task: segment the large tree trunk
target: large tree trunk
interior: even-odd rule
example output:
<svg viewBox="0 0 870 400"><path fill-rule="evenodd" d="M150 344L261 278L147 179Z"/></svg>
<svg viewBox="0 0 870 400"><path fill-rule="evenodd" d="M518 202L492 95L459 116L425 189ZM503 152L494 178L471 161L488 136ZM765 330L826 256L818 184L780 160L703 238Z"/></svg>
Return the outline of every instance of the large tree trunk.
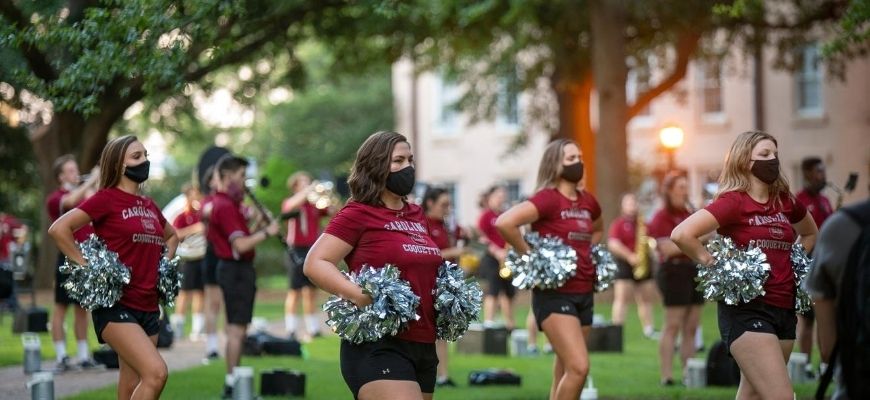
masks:
<svg viewBox="0 0 870 400"><path fill-rule="evenodd" d="M597 182L596 175L597 165L595 133L592 128L591 121L591 99L593 86L591 73L585 73L579 81L568 79L562 79L557 73L552 79L553 89L556 94L559 110L559 130L556 137L571 139L580 145L583 154L584 168L584 182L586 189L593 193L597 191Z"/></svg>
<svg viewBox="0 0 870 400"><path fill-rule="evenodd" d="M625 88L627 79L625 30L626 26L624 3L620 0L598 0L590 2L590 11L592 46L592 62L594 74L594 81L598 96L599 123L595 151L599 155L596 176L600 184L596 193L599 203L604 204L602 218L607 224L619 215L620 196L629 189L628 172L627 139L626 127L628 120Z"/></svg>

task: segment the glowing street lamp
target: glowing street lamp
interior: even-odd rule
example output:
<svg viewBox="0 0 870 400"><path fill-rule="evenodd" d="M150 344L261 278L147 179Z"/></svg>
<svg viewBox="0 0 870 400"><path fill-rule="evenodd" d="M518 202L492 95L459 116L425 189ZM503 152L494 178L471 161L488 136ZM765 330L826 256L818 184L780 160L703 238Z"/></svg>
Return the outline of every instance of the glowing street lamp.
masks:
<svg viewBox="0 0 870 400"><path fill-rule="evenodd" d="M671 125L665 127L660 130L659 135L660 142L666 153L667 157L667 166L669 171L673 170L675 166L674 155L675 157L675 151L682 145L684 137L684 133L683 129L675 125Z"/></svg>

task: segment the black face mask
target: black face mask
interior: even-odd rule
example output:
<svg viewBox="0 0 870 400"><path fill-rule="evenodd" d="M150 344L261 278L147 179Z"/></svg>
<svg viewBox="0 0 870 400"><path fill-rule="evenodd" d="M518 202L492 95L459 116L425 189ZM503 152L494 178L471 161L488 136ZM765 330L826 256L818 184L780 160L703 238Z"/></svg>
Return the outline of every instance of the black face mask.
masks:
<svg viewBox="0 0 870 400"><path fill-rule="evenodd" d="M390 172L386 180L386 189L399 196L405 196L411 193L415 184L415 170L411 165L395 172Z"/></svg>
<svg viewBox="0 0 870 400"><path fill-rule="evenodd" d="M150 165L150 161L147 160L135 166L128 166L125 168L124 175L130 179L137 183L142 183L148 179L149 175Z"/></svg>
<svg viewBox="0 0 870 400"><path fill-rule="evenodd" d="M563 170L560 177L570 182L575 183L579 182L583 178L584 172L584 165L581 161L573 164L563 166Z"/></svg>
<svg viewBox="0 0 870 400"><path fill-rule="evenodd" d="M754 162L750 170L753 175L766 184L772 184L776 181L780 174L780 165L778 157L767 160L753 160Z"/></svg>

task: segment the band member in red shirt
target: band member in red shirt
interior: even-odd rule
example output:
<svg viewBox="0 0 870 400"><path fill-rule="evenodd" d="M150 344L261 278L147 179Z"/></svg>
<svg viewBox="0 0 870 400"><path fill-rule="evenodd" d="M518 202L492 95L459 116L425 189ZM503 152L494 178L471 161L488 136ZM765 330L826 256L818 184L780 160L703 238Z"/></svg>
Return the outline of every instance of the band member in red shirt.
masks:
<svg viewBox="0 0 870 400"><path fill-rule="evenodd" d="M422 208L406 201L405 196L412 192L415 183L412 150L405 137L397 133L382 131L368 137L358 151L348 181L352 198L335 216L312 248L305 262L304 273L321 289L351 301L362 308L373 300L340 272L338 265L343 259L351 271L359 271L365 263L375 268L390 263L399 269L401 278L409 283L414 293L421 297L417 312L421 319L409 323L407 328L396 335L357 345L342 340L340 355L341 371L345 381L355 398L366 400L377 399L431 399L434 391L438 360L435 349L436 331L433 293L438 269L443 259L440 250L428 233L427 224Z"/></svg>
<svg viewBox="0 0 870 400"><path fill-rule="evenodd" d="M320 337L320 322L315 312L315 301L316 289L303 272L303 265L308 252L320 234L320 220L330 214L330 208L319 209L308 201L308 196L314 189L310 175L304 171L300 171L291 175L286 182L288 187L294 194L282 202L281 214L294 212L298 212L298 216L288 219L286 243L288 247L288 274L289 288L285 301L285 328L291 337L296 337L298 325L296 313L298 299L301 294L305 330L310 337Z"/></svg>
<svg viewBox="0 0 870 400"><path fill-rule="evenodd" d="M459 242L459 229L449 229L444 220L450 215L451 205L450 193L446 189L437 187L429 187L425 193L421 203L427 220L429 235L441 251L442 255L446 260L456 263L463 250ZM439 362L437 369L436 386L444 386L455 387L456 383L449 378L448 357L448 343L439 339L436 343L436 350Z"/></svg>
<svg viewBox="0 0 870 400"><path fill-rule="evenodd" d="M696 290L697 265L688 257L669 239L674 228L691 215L688 199L688 181L684 175L670 174L663 180L663 207L656 212L648 226L649 236L656 239L660 266L655 276L662 296L665 309L665 323L659 345L660 367L660 377L662 385L669 386L674 384L672 373L674 351L676 338L678 334L683 338L680 345L680 357L684 378L687 360L693 357L697 349L695 341L704 302L702 293Z"/></svg>
<svg viewBox="0 0 870 400"><path fill-rule="evenodd" d="M622 196L621 203L622 214L611 223L608 236L608 248L613 254L618 267L616 276L614 296L612 311L612 322L617 325L623 325L627 306L633 296L637 304L639 318L642 324L644 337L656 339L654 327L652 309L652 300L655 295L655 288L651 278L652 266L648 257L642 261L636 253L638 210L637 200L634 194L627 193ZM636 276L635 270L641 262L647 263L646 272L641 276Z"/></svg>
<svg viewBox="0 0 870 400"><path fill-rule="evenodd" d="M519 227L531 223L531 229L543 236L552 235L560 238L577 252L577 273L559 288L546 290L534 289L532 293L532 308L539 327L544 331L556 354L550 399L573 400L579 397L589 370L589 357L585 342L591 329L593 310L593 294L596 272L591 260L591 245L601 240L602 232L601 209L593 194L577 188L583 176L582 153L575 142L563 138L552 142L546 147L539 166L537 184L538 190L530 199L511 208L498 218L496 225L503 238L520 254L527 253L530 248L522 237Z"/></svg>
<svg viewBox="0 0 870 400"><path fill-rule="evenodd" d="M212 209L212 200L214 196L221 188L220 177L214 165L206 169L204 176L209 177L208 186L203 192L204 196L201 202L200 219L204 226L206 234L206 251L201 265L204 291L204 309L206 344L206 354L203 360L206 364L219 358L218 348L219 344L217 330L217 321L223 302L223 295L217 280L217 269L218 259L215 254L212 239L208 235L208 222L210 218Z"/></svg>
<svg viewBox="0 0 870 400"><path fill-rule="evenodd" d="M796 314L794 310L795 292L794 274L790 259L791 246L797 239L810 251L815 243L817 229L812 218L790 193L788 184L781 172L776 139L769 134L757 131L748 131L738 136L725 159L723 171L719 179L719 191L714 201L704 209L695 212L672 231L671 238L683 252L704 267L710 268L714 260L699 238L715 230L720 234L731 238L738 247L745 248L751 240L764 251L771 269L769 277L764 285L766 294L747 303L730 306L721 301L718 305L718 318L720 334L741 369L741 377L737 398L792 398L793 390L785 367L795 340Z"/></svg>
<svg viewBox="0 0 870 400"><path fill-rule="evenodd" d="M819 230L826 219L833 214L833 208L829 200L822 192L827 186L825 165L819 157L807 157L802 160L801 167L803 175L804 189L797 193L796 198L807 210L811 215ZM813 336L815 316L814 309L812 306L807 312L798 315L797 338L798 350L808 355L808 361L806 367L807 376L811 379L815 378L812 368L811 358L813 347Z"/></svg>
<svg viewBox="0 0 870 400"><path fill-rule="evenodd" d="M243 209L245 173L249 163L243 158L227 155L219 161L216 168L221 180L220 189L212 196L207 236L213 245L215 254L218 258L217 271L217 279L222 291L226 314L226 361L227 371L224 389L224 398L231 397L235 381L232 374L235 367L239 366L247 327L252 319L256 288L256 275L253 263L257 244L278 233L278 224L272 220L265 229L250 233Z"/></svg>
<svg viewBox="0 0 870 400"><path fill-rule="evenodd" d="M59 267L64 264L64 255L58 251L55 274L55 302L53 312L51 316L51 330L57 361L54 371L60 373L71 369L75 367L67 355L64 323L67 309L72 305L74 318L73 330L77 341L78 361L79 367L87 369L99 366L91 359L87 340L88 312L72 299L62 285L66 277L60 273ZM54 222L63 214L79 205L89 196L96 192L100 177L99 169L95 168L84 182L80 182L79 169L74 157L69 154L62 156L55 160L53 170L59 183L58 189L51 193L46 200L46 208L50 221ZM89 223L74 233L74 237L77 242L85 241L94 231Z"/></svg>
<svg viewBox="0 0 870 400"><path fill-rule="evenodd" d="M101 155L100 190L76 208L66 213L51 225L48 231L67 258L85 268L87 263L76 245L75 232L89 223L93 225L94 231L105 243L108 249L117 253L121 262L131 270L131 281L124 288L120 301L109 308L99 308L92 311L95 331L100 343L107 343L118 353L119 367L118 398L158 399L163 389L168 375L167 367L156 347L159 324L158 292L157 288L158 266L165 245L168 249L167 257L174 258L177 242L174 230L166 220L153 200L140 194L140 184L147 180L150 166L144 146L132 135L111 140L105 147Z"/></svg>
<svg viewBox="0 0 870 400"><path fill-rule="evenodd" d="M507 244L495 227L495 222L499 215L503 212L507 198L507 193L504 187L496 185L491 187L481 196L480 205L483 210L478 220L478 228L482 236L482 240L487 246L487 251L480 263L480 274L487 282L487 290L484 297L484 325L494 324L496 309L499 308L507 328L511 331L515 325L513 314L513 299L515 295L515 289L511 282L510 277L503 277L499 274L507 253Z"/></svg>
<svg viewBox="0 0 870 400"><path fill-rule="evenodd" d="M182 259L181 270L183 274L181 289L176 300L176 306L173 314L170 318L174 333L176 338L180 338L184 335L185 315L188 305L192 311L190 340L199 340L203 333L205 318L203 312L204 285L202 265L205 251L204 225L201 221L201 206L199 190L186 183L182 189L186 202L184 210L176 216L172 223L181 242L178 252Z"/></svg>

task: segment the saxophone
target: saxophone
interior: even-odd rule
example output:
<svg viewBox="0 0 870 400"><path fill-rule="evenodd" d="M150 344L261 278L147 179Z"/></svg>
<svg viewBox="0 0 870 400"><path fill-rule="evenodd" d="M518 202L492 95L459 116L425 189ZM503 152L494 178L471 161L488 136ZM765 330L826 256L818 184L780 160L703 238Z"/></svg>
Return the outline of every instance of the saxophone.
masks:
<svg viewBox="0 0 870 400"><path fill-rule="evenodd" d="M635 253L639 262L633 269L633 275L636 280L647 278L650 274L650 251L655 242L650 239L647 234L647 229L644 220L642 212L638 212L636 227L636 238Z"/></svg>

